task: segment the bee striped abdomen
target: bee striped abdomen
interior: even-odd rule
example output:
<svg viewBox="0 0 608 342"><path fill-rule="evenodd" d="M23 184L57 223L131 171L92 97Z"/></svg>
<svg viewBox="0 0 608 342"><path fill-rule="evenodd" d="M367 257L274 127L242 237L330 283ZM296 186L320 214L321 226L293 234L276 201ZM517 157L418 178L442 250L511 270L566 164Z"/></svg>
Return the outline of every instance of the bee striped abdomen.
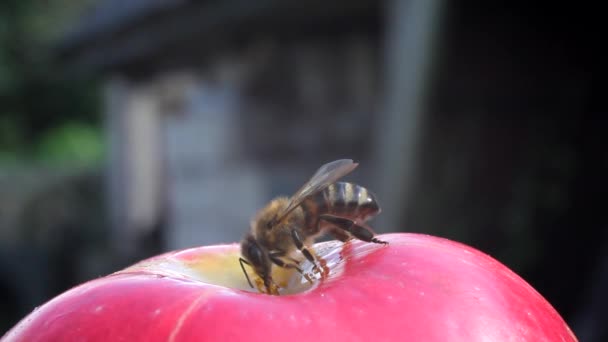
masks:
<svg viewBox="0 0 608 342"><path fill-rule="evenodd" d="M305 213L309 227L316 224L319 215L328 214L339 216L355 220L364 220L379 213L380 209L374 195L365 188L356 184L343 182L337 182L329 186L324 190L316 194L302 203L302 207Z"/></svg>

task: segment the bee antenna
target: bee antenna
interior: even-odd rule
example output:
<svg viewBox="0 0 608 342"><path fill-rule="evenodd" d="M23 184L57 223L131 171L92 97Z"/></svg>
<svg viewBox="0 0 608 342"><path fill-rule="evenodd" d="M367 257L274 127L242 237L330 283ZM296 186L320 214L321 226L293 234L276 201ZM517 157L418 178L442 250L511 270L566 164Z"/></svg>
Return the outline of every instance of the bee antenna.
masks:
<svg viewBox="0 0 608 342"><path fill-rule="evenodd" d="M247 261L241 257L240 259L239 257L239 262L243 272L244 273L249 284L251 288L255 288L254 287L243 264L248 264L246 265L251 266L251 264Z"/></svg>

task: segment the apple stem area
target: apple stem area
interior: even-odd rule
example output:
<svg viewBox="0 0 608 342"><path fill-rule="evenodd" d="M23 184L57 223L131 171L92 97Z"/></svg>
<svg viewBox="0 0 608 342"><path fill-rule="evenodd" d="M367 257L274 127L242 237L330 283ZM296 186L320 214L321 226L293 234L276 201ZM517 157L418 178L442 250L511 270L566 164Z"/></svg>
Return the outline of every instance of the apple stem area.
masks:
<svg viewBox="0 0 608 342"><path fill-rule="evenodd" d="M250 287L239 263L240 255L238 245L231 245L203 247L205 249L195 248L165 254L151 259L145 260L117 273L118 274L143 272L156 274L160 276L205 283L222 287L267 295L262 278L257 276L251 266L243 265L256 288ZM273 265L272 272L273 283L277 287L271 290L272 294L279 295L290 295L305 292L342 273L345 263L349 257L348 250L352 251L352 242L327 241L315 244L312 250L319 265L318 269L309 261L302 257L297 259L302 270L302 274L293 269L285 268ZM386 248L387 245L381 245L366 243L366 248L357 248L357 253L367 253L375 249Z"/></svg>

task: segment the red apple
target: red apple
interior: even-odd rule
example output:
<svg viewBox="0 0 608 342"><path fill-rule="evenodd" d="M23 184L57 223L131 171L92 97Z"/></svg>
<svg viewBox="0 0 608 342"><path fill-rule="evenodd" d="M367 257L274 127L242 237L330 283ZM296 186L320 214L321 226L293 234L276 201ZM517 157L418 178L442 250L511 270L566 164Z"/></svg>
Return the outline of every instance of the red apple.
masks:
<svg viewBox="0 0 608 342"><path fill-rule="evenodd" d="M379 237L391 243L386 246L354 241L344 244L334 241L315 244L316 253L326 261L330 272L327 278L317 281L310 289L299 274L283 273L274 277L292 293L279 296L256 293L249 288L238 263L239 247L235 245L203 247L165 254L146 260L124 270L73 288L33 311L3 337L3 341L318 341L575 341L576 337L553 307L527 283L499 262L470 247L440 238L414 234L388 234ZM311 266L305 262L301 265L310 271Z"/></svg>

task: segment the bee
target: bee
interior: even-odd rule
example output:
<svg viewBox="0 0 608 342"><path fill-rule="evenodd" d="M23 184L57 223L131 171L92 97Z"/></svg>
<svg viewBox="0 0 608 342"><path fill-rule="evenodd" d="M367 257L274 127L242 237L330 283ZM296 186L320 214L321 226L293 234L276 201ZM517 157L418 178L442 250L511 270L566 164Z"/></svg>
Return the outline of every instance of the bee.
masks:
<svg viewBox="0 0 608 342"><path fill-rule="evenodd" d="M278 294L277 286L272 279L271 270L274 265L295 270L304 276L308 281L313 282L300 268L298 260L291 256L298 250L314 265L313 270L319 270L314 256L309 248L322 233L329 233L341 241L347 241L353 237L363 241L381 244L388 244L374 237L373 231L364 223L381 211L374 194L363 187L356 184L336 181L354 170L359 164L349 159L341 159L322 165L308 182L303 185L291 198L283 197L276 198L258 212L251 222L251 228L241 242L241 257L239 262L249 284L253 289L253 284L243 264L250 266L263 283L265 289L258 287L261 291L271 294Z"/></svg>

